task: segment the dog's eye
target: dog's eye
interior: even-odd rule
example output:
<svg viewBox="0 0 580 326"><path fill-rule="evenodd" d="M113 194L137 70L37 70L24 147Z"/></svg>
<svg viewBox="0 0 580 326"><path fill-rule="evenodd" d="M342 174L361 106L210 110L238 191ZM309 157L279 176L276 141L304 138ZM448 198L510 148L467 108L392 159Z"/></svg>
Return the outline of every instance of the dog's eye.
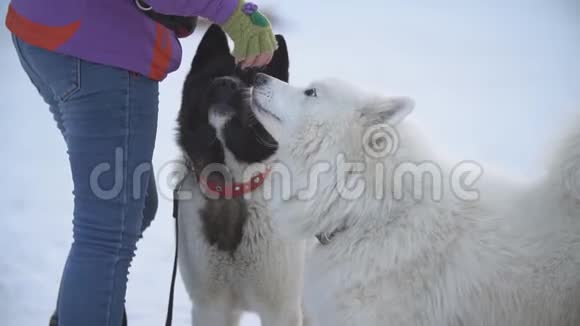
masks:
<svg viewBox="0 0 580 326"><path fill-rule="evenodd" d="M314 88L309 89L305 90L304 94L309 97L317 97L317 90Z"/></svg>

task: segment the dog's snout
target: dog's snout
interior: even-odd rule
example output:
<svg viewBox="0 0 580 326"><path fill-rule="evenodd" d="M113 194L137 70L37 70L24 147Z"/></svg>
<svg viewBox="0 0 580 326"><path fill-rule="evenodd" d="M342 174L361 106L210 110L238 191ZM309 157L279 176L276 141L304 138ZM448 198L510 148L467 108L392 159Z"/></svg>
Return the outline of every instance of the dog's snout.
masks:
<svg viewBox="0 0 580 326"><path fill-rule="evenodd" d="M237 82L231 78L220 78L215 81L215 84L216 88L226 91L233 91L237 90L238 86Z"/></svg>
<svg viewBox="0 0 580 326"><path fill-rule="evenodd" d="M213 101L220 102L224 102L228 100L240 87L239 82L232 78L226 77L222 77L224 78L219 78L213 81L211 88L210 93L212 97Z"/></svg>
<svg viewBox="0 0 580 326"><path fill-rule="evenodd" d="M257 73L254 80L254 86L257 87L263 86L266 85L269 81L270 76L261 73Z"/></svg>

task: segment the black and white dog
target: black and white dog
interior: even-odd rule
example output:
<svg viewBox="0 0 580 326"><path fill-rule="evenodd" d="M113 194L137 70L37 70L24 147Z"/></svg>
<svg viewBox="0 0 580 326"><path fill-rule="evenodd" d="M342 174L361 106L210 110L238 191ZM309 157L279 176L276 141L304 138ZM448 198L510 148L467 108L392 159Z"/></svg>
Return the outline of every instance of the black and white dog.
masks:
<svg viewBox="0 0 580 326"><path fill-rule="evenodd" d="M250 90L256 72L238 70L230 51L225 34L217 26L212 26L206 33L198 49L184 85L182 105L178 121L178 142L183 152L189 171L181 185L178 220L180 224L179 243L180 272L193 303L193 324L204 326L229 326L238 325L241 313L245 311L257 312L264 326L302 326L302 291L305 243L282 239L272 228L270 210L265 199L263 183L268 180L268 170L260 163L271 157L277 150L277 143L257 120L250 107ZM289 59L285 40L277 35L279 46L271 63L262 72L284 81L288 80Z"/></svg>

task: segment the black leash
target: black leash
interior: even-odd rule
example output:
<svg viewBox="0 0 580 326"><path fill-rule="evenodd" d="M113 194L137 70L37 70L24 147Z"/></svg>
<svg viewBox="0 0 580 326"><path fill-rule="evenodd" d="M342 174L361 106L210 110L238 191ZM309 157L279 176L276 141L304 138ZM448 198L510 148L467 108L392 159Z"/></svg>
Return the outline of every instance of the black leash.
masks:
<svg viewBox="0 0 580 326"><path fill-rule="evenodd" d="M178 254L179 240L178 242L179 228L178 218L179 212L179 193L184 182L185 178L176 188L173 193L173 210L172 215L175 221L175 251L173 267L170 289L168 306L165 326L171 326L173 317L174 296L174 292L176 279L178 258Z"/></svg>

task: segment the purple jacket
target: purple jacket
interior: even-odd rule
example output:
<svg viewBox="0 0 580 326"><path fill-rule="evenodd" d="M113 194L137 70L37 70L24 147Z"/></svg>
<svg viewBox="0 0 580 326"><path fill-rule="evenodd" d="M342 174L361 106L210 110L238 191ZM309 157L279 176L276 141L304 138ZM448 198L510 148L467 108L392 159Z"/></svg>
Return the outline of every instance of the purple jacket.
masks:
<svg viewBox="0 0 580 326"><path fill-rule="evenodd" d="M7 14L6 25L10 31L27 43L56 52L77 57L88 61L117 67L142 74L156 80L163 80L167 75L179 67L181 60L181 47L175 33L149 18L138 9L134 0L12 0ZM224 23L233 13L237 6L238 0L145 0L155 11L163 14L187 16L201 16L219 24Z"/></svg>

